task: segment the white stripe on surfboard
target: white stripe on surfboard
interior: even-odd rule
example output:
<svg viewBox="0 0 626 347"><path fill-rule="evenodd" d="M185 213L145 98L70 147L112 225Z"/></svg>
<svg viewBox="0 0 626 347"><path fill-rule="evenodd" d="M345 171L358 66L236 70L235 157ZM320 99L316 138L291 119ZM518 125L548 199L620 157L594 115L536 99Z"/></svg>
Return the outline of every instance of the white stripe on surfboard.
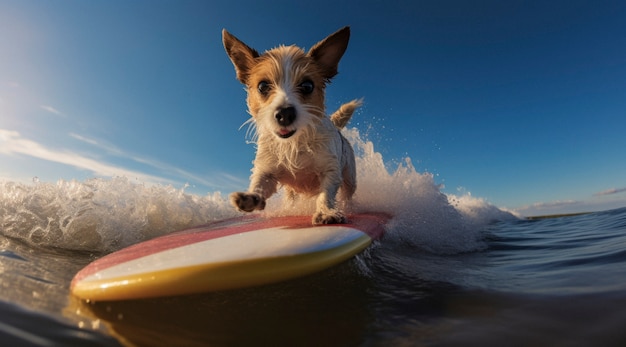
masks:
<svg viewBox="0 0 626 347"><path fill-rule="evenodd" d="M234 261L260 259L311 253L326 250L350 243L367 235L356 229L343 226L324 226L299 229L290 229L283 227L275 227L247 232L199 242L163 251L115 265L83 278L80 282L86 282L126 276L132 276L145 273L206 264Z"/></svg>

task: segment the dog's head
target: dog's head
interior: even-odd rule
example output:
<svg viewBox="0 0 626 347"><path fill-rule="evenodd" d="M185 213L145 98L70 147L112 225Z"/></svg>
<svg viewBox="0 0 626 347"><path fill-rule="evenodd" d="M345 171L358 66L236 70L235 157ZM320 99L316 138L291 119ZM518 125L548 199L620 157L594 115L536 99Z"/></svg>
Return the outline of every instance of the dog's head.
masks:
<svg viewBox="0 0 626 347"><path fill-rule="evenodd" d="M269 132L282 139L293 138L316 123L318 119L325 117L324 94L326 84L338 73L338 64L347 47L350 34L350 27L344 27L316 44L307 52L296 46L280 46L260 54L223 29L223 44L228 55L235 67L237 79L246 86L248 94L247 99L248 109L260 131L264 133Z"/></svg>

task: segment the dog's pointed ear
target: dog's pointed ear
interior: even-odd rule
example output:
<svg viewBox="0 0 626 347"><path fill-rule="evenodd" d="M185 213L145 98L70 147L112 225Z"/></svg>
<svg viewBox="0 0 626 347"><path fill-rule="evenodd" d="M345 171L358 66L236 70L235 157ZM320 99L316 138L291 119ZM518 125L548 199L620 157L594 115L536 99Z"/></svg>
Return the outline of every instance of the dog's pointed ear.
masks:
<svg viewBox="0 0 626 347"><path fill-rule="evenodd" d="M254 49L248 46L224 29L222 31L222 39L224 47L235 68L237 78L241 83L246 84L249 76L249 72L253 65L255 58L259 57L259 53Z"/></svg>
<svg viewBox="0 0 626 347"><path fill-rule="evenodd" d="M338 73L338 64L348 45L350 34L350 27L346 26L316 44L309 50L308 55L316 61L322 68L324 77L329 80Z"/></svg>

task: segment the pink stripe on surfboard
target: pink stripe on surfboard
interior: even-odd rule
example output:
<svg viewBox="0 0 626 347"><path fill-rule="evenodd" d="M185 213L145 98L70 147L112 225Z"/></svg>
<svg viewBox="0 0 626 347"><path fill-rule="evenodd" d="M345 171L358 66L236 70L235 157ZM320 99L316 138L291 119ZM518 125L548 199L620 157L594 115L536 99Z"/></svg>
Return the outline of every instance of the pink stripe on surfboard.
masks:
<svg viewBox="0 0 626 347"><path fill-rule="evenodd" d="M311 216L292 216L265 218L260 218L256 216L245 216L225 220L176 232L136 244L105 256L94 261L77 273L72 282L77 282L88 276L115 265L163 251L199 242L257 230L286 225L293 229L297 229L311 227ZM350 216L347 224L341 226L352 227L365 233L373 239L378 239L384 234L383 226L390 216L383 214L360 214Z"/></svg>

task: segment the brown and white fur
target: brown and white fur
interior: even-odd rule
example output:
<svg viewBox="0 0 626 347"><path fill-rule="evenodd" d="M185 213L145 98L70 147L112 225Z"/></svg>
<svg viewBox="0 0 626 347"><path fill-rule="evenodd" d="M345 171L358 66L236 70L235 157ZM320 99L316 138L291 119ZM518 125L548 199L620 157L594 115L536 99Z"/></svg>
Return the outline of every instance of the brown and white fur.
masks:
<svg viewBox="0 0 626 347"><path fill-rule="evenodd" d="M266 200L281 186L286 188L288 198L294 198L298 195L316 198L316 210L312 220L313 224L346 223L345 215L335 206L338 192L342 201L348 201L356 190L356 171L354 153L350 144L340 132L350 119L355 109L361 105L361 100L354 100L343 105L329 118L325 113L325 86L337 73L338 64L347 47L350 34L349 27L344 27L316 44L307 52L296 46L280 46L260 54L226 31L222 31L224 47L235 68L237 79L246 86L248 111L253 117L249 120L256 129L257 150L248 191L231 193L230 202L241 211L250 212L264 209Z"/></svg>

